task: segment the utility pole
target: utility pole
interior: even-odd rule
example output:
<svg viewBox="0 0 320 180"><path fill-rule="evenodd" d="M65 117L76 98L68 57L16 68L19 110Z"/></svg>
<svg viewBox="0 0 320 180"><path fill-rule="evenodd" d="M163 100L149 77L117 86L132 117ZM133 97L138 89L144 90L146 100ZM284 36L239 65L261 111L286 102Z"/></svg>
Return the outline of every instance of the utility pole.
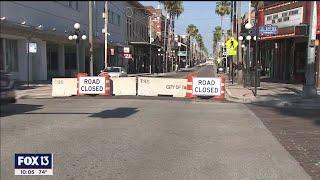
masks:
<svg viewBox="0 0 320 180"><path fill-rule="evenodd" d="M317 8L316 1L312 1L311 4L311 8L309 30L309 34L307 52L308 57L307 58L307 67L305 76L306 78L306 82L303 87L303 93L304 97L309 98L315 97L317 95L317 91L315 85L315 74L314 70L315 58L315 47L316 33L317 13Z"/></svg>
<svg viewBox="0 0 320 180"><path fill-rule="evenodd" d="M258 3L256 3L255 12L255 20L256 34L255 51L255 57L254 70L255 74L254 81L254 96L257 96L257 86L258 70L258 52L259 54L258 47L259 32L258 21Z"/></svg>
<svg viewBox="0 0 320 180"><path fill-rule="evenodd" d="M168 52L170 59L171 57L171 43L170 45L171 41L171 15L169 15L169 34L168 41L167 45L168 43L167 48ZM167 70L167 65L166 67ZM165 63L167 64L167 62Z"/></svg>
<svg viewBox="0 0 320 180"><path fill-rule="evenodd" d="M233 0L231 3L231 23L230 21L231 25L231 37L233 37L233 33L234 29L233 22L234 10L235 8ZM233 70L233 56L230 57L229 68L230 66L229 71L229 81L231 78L232 85L233 83L233 73L234 75Z"/></svg>
<svg viewBox="0 0 320 180"><path fill-rule="evenodd" d="M152 20L151 19L152 15L150 15L149 18L149 73L151 74L152 73L152 69L151 65L152 61L151 54L151 45L152 41L151 40L152 36L151 31L151 26Z"/></svg>
<svg viewBox="0 0 320 180"><path fill-rule="evenodd" d="M164 43L163 45L164 49L163 53L164 51L163 60L163 64L165 61L165 72L167 72L167 54L166 45L167 31L167 13L165 16L165 24L164 29L165 27L164 34ZM164 67L163 70L164 72Z"/></svg>
<svg viewBox="0 0 320 180"><path fill-rule="evenodd" d="M30 37L28 37L27 42L27 85L29 88L30 74L29 76L30 64L29 66L30 60L29 62L30 54L29 50L30 48L29 49L30 41Z"/></svg>
<svg viewBox="0 0 320 180"><path fill-rule="evenodd" d="M92 1L89 1L89 37L90 53L90 76L93 76L93 39L92 24L93 26L92 19Z"/></svg>
<svg viewBox="0 0 320 180"><path fill-rule="evenodd" d="M237 71L237 83L239 84L243 84L243 67L242 50L242 41L239 41L238 49L237 62L238 66ZM237 39L240 35L241 31L241 1L237 1L237 18Z"/></svg>
<svg viewBox="0 0 320 180"><path fill-rule="evenodd" d="M108 49L107 51L108 43L108 29L107 31L108 27L107 29L108 25L108 1L105 1L105 6L104 19L104 23L105 39L105 44L104 49L105 57L104 62L105 60L105 70L108 66L108 61L107 63L108 57Z"/></svg>

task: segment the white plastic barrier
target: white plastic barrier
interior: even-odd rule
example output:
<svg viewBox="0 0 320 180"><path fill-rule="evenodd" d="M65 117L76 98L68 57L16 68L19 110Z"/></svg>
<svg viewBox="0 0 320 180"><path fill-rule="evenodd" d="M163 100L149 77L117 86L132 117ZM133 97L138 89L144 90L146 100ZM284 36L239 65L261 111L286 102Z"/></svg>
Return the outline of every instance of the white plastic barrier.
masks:
<svg viewBox="0 0 320 180"><path fill-rule="evenodd" d="M64 97L68 96L77 95L77 78L53 78L52 81L52 96L55 97Z"/></svg>
<svg viewBox="0 0 320 180"><path fill-rule="evenodd" d="M111 87L112 85L112 94L116 95L114 96L125 95L136 95L136 77L114 77L110 79L112 80L112 82Z"/></svg>
<svg viewBox="0 0 320 180"><path fill-rule="evenodd" d="M143 96L151 96L166 95L170 95L174 97L185 97L186 93L187 79L180 79L168 78L142 77L138 77L138 95Z"/></svg>

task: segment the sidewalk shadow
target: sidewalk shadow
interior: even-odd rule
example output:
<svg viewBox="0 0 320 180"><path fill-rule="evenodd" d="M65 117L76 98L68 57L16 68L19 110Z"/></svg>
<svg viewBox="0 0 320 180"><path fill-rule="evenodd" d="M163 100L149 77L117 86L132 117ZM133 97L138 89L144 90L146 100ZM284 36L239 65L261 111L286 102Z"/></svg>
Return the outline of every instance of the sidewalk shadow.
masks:
<svg viewBox="0 0 320 180"><path fill-rule="evenodd" d="M0 117L4 117L19 114L23 114L27 112L34 111L40 109L44 106L43 105L39 105L25 104L18 104L14 103L16 104L1 105L1 108Z"/></svg>
<svg viewBox="0 0 320 180"><path fill-rule="evenodd" d="M304 99L300 96L299 95L287 94L281 94L277 95L259 95L262 97L272 97L272 100L268 100L257 102L250 103L249 106L254 106L267 108L271 109L278 114L286 116L297 117L299 117L306 120L310 120L314 122L315 124L320 125L320 96L319 96L315 99ZM311 107L310 105L309 103L311 103ZM309 102L307 101L310 100Z"/></svg>
<svg viewBox="0 0 320 180"><path fill-rule="evenodd" d="M122 108L118 108L110 110L105 110L101 112L93 114L90 116L88 117L92 117L107 118L125 118L131 116L131 115L136 113L140 110L137 110L137 108L132 108L124 107L120 107Z"/></svg>

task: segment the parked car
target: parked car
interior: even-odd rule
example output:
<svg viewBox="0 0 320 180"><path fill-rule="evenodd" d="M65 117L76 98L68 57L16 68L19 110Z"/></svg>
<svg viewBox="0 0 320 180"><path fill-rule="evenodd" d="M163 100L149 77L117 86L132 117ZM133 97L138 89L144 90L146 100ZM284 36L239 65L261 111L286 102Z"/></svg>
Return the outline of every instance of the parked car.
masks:
<svg viewBox="0 0 320 180"><path fill-rule="evenodd" d="M15 89L15 82L13 78L12 78L10 73L1 71L0 80L0 100L0 104L5 104L14 103L16 102Z"/></svg>
<svg viewBox="0 0 320 180"><path fill-rule="evenodd" d="M127 73L123 67L107 67L107 69L102 70L101 69L100 74L106 73L112 77L127 77Z"/></svg>

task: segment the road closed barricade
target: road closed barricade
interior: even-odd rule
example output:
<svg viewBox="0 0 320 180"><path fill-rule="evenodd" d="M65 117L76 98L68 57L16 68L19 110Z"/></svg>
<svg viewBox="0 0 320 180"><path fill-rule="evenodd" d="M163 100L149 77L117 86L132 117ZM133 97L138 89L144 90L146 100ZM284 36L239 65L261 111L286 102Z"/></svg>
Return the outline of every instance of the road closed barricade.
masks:
<svg viewBox="0 0 320 180"><path fill-rule="evenodd" d="M75 95L77 95L77 78L52 78L52 97L67 97Z"/></svg>
<svg viewBox="0 0 320 180"><path fill-rule="evenodd" d="M164 96L181 97L185 97L186 93L186 91L187 79L166 78L146 77L138 77L138 95L143 96Z"/></svg>
<svg viewBox="0 0 320 180"><path fill-rule="evenodd" d="M77 90L77 94L78 96L87 94L94 95L101 95L110 96L110 82L109 75L97 76L86 76L86 74L80 74L80 72L77 76L77 85L78 83Z"/></svg>
<svg viewBox="0 0 320 180"><path fill-rule="evenodd" d="M224 94L224 78L222 77L213 78L209 77L191 77L193 76L189 77L188 78L190 82L192 79L192 83L189 82L190 85L191 83L192 89L192 94L190 94L191 90L186 93L186 97L189 98L191 98L195 96L200 97L206 96L209 97L213 97L213 99L218 100L223 100L225 99Z"/></svg>
<svg viewBox="0 0 320 180"><path fill-rule="evenodd" d="M135 96L137 93L137 88L136 77L113 77L111 78L112 86L112 94L116 96L127 95L131 95Z"/></svg>

